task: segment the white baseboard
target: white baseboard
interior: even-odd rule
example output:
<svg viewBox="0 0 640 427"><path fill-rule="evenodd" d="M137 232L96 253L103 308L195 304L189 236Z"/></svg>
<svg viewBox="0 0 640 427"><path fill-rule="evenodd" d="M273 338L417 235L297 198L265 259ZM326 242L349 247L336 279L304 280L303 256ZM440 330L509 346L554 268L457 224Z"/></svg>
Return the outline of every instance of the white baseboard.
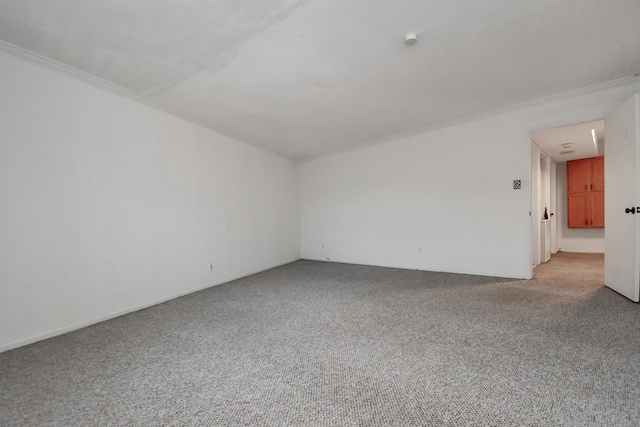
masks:
<svg viewBox="0 0 640 427"><path fill-rule="evenodd" d="M275 268L298 261L300 259L293 259L293 260L285 262L269 267L229 277L222 280L165 297L134 306L105 315L79 322L41 334L22 339L6 344L0 346L0 353L34 343L70 332L114 318L160 304L173 299L177 298L215 286Z"/></svg>
<svg viewBox="0 0 640 427"><path fill-rule="evenodd" d="M315 261L322 262L333 263L348 264L368 266L376 267L391 268L408 270L425 271L442 273L459 274L488 277L495 277L516 280L525 280L531 277L519 276L509 276L499 273L495 274L463 271L453 271L437 269L427 269L403 265L381 264L375 264L352 261L342 261L331 259L329 260L320 258L302 257L301 260Z"/></svg>

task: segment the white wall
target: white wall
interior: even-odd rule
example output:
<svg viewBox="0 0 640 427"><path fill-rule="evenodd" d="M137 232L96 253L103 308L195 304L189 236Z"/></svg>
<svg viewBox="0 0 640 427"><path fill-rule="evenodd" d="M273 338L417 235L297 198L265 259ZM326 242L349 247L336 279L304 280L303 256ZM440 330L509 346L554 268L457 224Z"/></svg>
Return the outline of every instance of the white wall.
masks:
<svg viewBox="0 0 640 427"><path fill-rule="evenodd" d="M529 147L522 144L522 130L513 112L470 123L404 138L400 140L309 162L301 166L301 182L302 254L304 258L420 269L518 277L524 277L530 269L528 244L529 229L528 154ZM514 178L526 182L523 189L513 190Z"/></svg>
<svg viewBox="0 0 640 427"><path fill-rule="evenodd" d="M531 204L530 131L599 119L640 88L639 80L635 79L552 98L530 105L460 124L403 137L374 146L306 162L300 166L302 258L431 270L525 278L531 277L531 224L529 214ZM523 179L523 190L512 190L513 179Z"/></svg>
<svg viewBox="0 0 640 427"><path fill-rule="evenodd" d="M558 205L557 212L559 224L558 231L558 240L559 250L565 252L592 253L604 253L605 244L604 243L604 228L594 229L590 229L568 228L567 203L567 162L559 162L556 167L557 173L557 197Z"/></svg>
<svg viewBox="0 0 640 427"><path fill-rule="evenodd" d="M299 259L299 215L297 166L291 162L153 108L80 81L52 69L0 53L0 351L12 348L221 282Z"/></svg>

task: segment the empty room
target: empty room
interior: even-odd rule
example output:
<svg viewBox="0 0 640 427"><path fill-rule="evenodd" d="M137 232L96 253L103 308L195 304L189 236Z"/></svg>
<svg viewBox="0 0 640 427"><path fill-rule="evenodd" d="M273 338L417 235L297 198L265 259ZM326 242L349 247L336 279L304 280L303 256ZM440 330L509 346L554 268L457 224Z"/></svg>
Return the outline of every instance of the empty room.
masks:
<svg viewBox="0 0 640 427"><path fill-rule="evenodd" d="M0 425L5 426L237 426L636 426L640 421L640 5L637 0L396 0L130 1L115 0L0 0Z"/></svg>

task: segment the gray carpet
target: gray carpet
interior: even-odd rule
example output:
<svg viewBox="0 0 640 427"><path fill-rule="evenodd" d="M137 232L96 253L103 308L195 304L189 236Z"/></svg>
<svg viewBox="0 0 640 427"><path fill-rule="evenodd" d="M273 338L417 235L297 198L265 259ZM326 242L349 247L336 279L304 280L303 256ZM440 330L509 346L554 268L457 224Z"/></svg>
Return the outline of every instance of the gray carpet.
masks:
<svg viewBox="0 0 640 427"><path fill-rule="evenodd" d="M640 307L602 286L601 269L595 268L585 283L572 282L566 268L570 260L559 256L537 271L533 281L514 281L485 277L301 261L197 293L59 337L0 354L0 412L2 425L119 426L249 425L390 426L623 426L640 425ZM592 266L603 260L601 256L581 262ZM580 260L571 267L581 273Z"/></svg>

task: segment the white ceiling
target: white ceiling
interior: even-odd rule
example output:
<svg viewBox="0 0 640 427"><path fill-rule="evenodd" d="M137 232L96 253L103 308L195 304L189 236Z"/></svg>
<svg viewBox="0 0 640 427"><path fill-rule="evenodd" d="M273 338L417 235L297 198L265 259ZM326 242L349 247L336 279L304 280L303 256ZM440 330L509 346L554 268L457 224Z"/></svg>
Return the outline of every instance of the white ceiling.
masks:
<svg viewBox="0 0 640 427"><path fill-rule="evenodd" d="M542 97L632 76L640 71L640 0L165 0L0 0L0 40L109 81L196 119L221 132L293 159L303 160L356 147ZM419 42L411 47L402 44L405 34L416 31Z"/></svg>
<svg viewBox="0 0 640 427"><path fill-rule="evenodd" d="M604 154L604 120L600 120L557 128L535 131L531 133L532 140L550 157L557 162L563 162L578 159L593 157ZM596 143L593 142L592 129L594 130L596 138Z"/></svg>

